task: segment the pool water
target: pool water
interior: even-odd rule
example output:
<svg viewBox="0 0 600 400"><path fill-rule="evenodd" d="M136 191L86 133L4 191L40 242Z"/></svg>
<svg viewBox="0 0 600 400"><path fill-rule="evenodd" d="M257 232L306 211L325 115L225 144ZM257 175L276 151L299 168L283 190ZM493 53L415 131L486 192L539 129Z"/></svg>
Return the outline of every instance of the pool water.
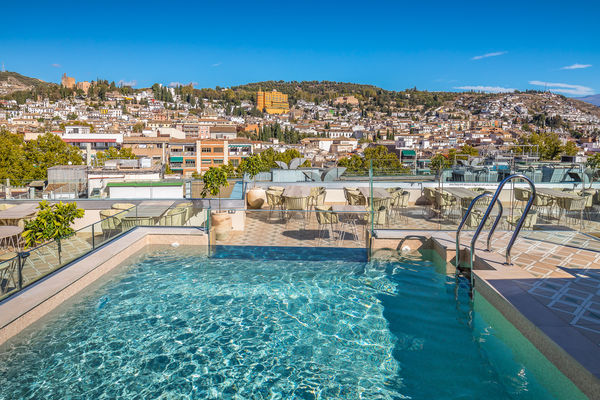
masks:
<svg viewBox="0 0 600 400"><path fill-rule="evenodd" d="M346 259L336 259L334 250L294 249L223 248L213 257L192 254L182 249L156 250L115 272L84 294L76 297L0 348L0 399L116 398L315 399L539 399L554 398L494 335L494 329L472 310L467 291L424 257L407 257L397 262L364 263L357 252ZM492 353L503 357L489 358Z"/></svg>

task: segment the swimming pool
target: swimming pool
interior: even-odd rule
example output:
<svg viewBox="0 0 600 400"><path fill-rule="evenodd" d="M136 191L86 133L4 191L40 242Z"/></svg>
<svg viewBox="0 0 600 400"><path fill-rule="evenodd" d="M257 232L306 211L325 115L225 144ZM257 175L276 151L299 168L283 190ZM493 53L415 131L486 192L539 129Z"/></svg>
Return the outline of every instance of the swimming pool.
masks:
<svg viewBox="0 0 600 400"><path fill-rule="evenodd" d="M480 314L473 311L467 291L440 270L439 266L419 256L406 257L397 262L364 262L360 251L341 252L334 249L222 248L211 258L181 249L158 249L110 274L83 295L77 296L0 348L0 398L256 398L431 399L435 398L540 399L554 397L532 374Z"/></svg>

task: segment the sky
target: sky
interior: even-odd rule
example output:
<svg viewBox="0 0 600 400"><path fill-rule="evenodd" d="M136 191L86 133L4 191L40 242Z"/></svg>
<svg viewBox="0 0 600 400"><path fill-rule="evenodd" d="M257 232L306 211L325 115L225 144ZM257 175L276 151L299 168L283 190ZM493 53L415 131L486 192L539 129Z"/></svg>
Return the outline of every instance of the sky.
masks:
<svg viewBox="0 0 600 400"><path fill-rule="evenodd" d="M0 61L7 70L57 83L64 72L78 81L104 79L145 88L155 83L172 84L193 82L196 87L225 87L267 80L325 80L372 84L391 91L415 87L426 90L482 90L491 92L533 89L547 89L569 96L584 96L600 93L600 34L597 29L600 1L460 1L437 0L421 1L279 1L135 1L40 1L32 0L27 2L7 1L2 5L2 23L0 27Z"/></svg>

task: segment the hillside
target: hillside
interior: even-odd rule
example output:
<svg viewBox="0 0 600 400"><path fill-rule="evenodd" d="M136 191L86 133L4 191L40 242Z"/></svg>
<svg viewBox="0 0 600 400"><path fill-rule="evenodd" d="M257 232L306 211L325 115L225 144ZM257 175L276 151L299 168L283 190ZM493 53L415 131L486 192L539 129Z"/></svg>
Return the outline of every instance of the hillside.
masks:
<svg viewBox="0 0 600 400"><path fill-rule="evenodd" d="M57 86L52 83L48 83L38 79L25 76L18 73L10 71L2 72L0 70L0 96L7 95L19 91L31 90L53 85Z"/></svg>

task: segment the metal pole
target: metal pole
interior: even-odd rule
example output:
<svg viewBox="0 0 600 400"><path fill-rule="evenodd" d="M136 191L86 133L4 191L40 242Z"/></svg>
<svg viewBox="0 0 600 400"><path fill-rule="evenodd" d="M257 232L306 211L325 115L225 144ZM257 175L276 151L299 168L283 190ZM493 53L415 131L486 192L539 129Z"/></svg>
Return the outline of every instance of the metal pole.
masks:
<svg viewBox="0 0 600 400"><path fill-rule="evenodd" d="M92 224L92 250L96 249L95 248L95 230L94 228L95 224Z"/></svg>

